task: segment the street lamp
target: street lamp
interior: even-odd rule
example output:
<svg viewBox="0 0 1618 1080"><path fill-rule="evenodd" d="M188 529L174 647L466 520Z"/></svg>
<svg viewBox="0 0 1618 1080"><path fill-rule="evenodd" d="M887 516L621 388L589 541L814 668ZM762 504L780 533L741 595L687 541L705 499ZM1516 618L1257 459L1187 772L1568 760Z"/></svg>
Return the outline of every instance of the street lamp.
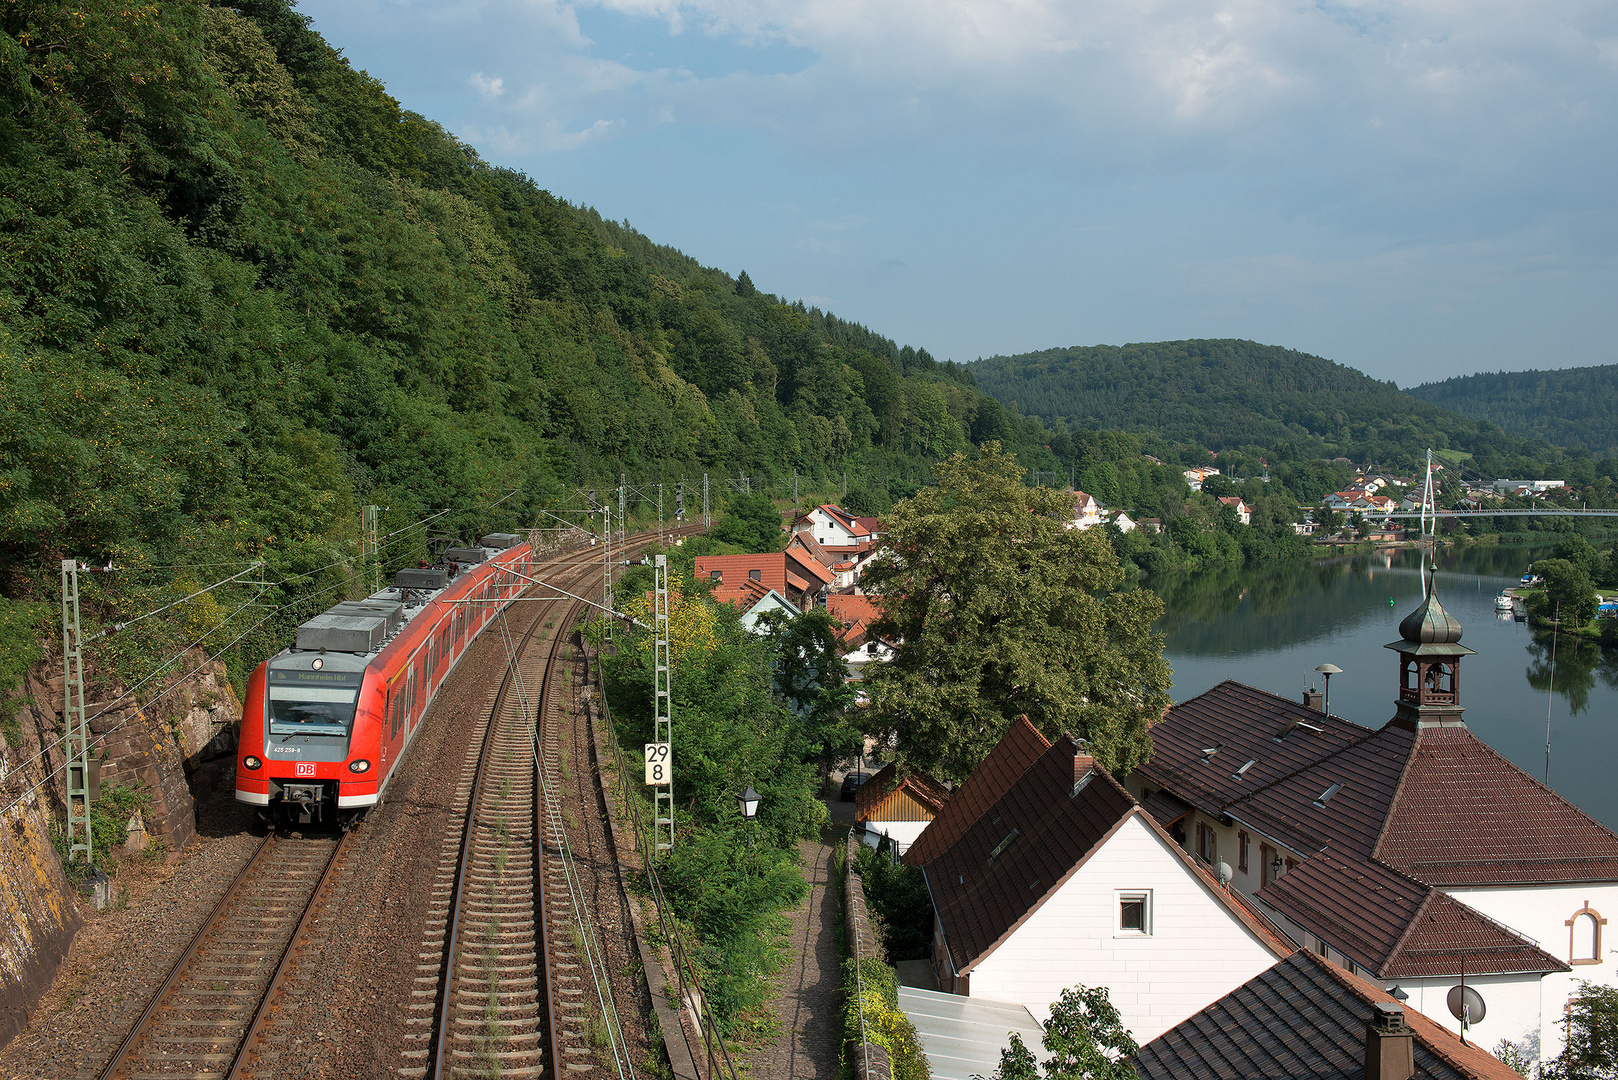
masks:
<svg viewBox="0 0 1618 1080"><path fill-rule="evenodd" d="M1318 666L1314 670L1322 675L1325 681L1325 687L1323 699L1323 714L1329 717L1329 687L1331 675L1342 673L1341 669L1330 663L1326 663Z"/></svg>
<svg viewBox="0 0 1618 1080"><path fill-rule="evenodd" d="M751 823L757 813L762 798L749 784L744 791L736 796L744 820ZM749 852L752 848L752 835L750 823L747 829Z"/></svg>
<svg viewBox="0 0 1618 1080"><path fill-rule="evenodd" d="M1270 865L1272 882L1280 877L1284 867L1281 857L1277 855L1273 859Z"/></svg>

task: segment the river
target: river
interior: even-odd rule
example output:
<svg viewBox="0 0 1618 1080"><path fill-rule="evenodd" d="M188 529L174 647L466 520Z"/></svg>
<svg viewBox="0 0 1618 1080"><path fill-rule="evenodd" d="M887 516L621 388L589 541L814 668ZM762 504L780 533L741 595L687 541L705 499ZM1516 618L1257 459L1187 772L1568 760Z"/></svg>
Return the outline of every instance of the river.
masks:
<svg viewBox="0 0 1618 1080"><path fill-rule="evenodd" d="M1408 550L1277 566L1217 570L1150 581L1165 600L1166 655L1174 670L1173 700L1184 701L1229 678L1297 700L1305 686L1322 684L1314 668L1328 662L1342 669L1330 682L1330 712L1367 727L1379 727L1393 715L1397 684L1397 655L1381 646L1399 639L1398 624L1422 600L1420 553ZM1474 733L1535 778L1546 779L1547 712L1550 732L1549 781L1552 788L1608 827L1618 830L1618 789L1612 770L1618 735L1618 651L1561 639L1556 642L1553 686L1552 639L1495 612L1494 597L1516 582L1533 557L1549 555L1549 547L1498 546L1439 550L1435 585L1442 605L1464 625L1463 643L1478 653L1461 661L1459 688L1465 719Z"/></svg>

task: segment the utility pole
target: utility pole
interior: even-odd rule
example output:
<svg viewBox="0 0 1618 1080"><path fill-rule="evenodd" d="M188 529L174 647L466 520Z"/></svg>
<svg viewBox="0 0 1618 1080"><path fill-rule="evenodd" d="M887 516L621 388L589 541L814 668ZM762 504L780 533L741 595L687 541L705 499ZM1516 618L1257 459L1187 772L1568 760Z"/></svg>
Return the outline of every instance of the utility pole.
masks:
<svg viewBox="0 0 1618 1080"><path fill-rule="evenodd" d="M709 474L704 471L702 483L702 506L704 530L705 533L711 530L710 494L709 487Z"/></svg>
<svg viewBox="0 0 1618 1080"><path fill-rule="evenodd" d="M67 837L70 863L82 853L86 862L94 865L90 814L91 782L90 734L85 713L85 694L82 649L83 641L79 608L78 567L75 559L65 559L61 561L62 581L62 612L64 675L64 761L67 801ZM82 841L77 835L82 827Z"/></svg>
<svg viewBox="0 0 1618 1080"><path fill-rule="evenodd" d="M628 542L625 531L627 516L627 487L625 474L621 471L618 492L618 515L620 548Z"/></svg>
<svg viewBox="0 0 1618 1080"><path fill-rule="evenodd" d="M841 493L843 498L846 499L847 489L847 477L846 468L842 472L842 488Z"/></svg>
<svg viewBox="0 0 1618 1080"><path fill-rule="evenodd" d="M672 849L674 840L674 815L672 791L672 700L667 555L660 553L654 557L654 629L655 633L654 660L654 741L668 748L665 758L671 763L665 775L666 783L654 786L654 853Z"/></svg>
<svg viewBox="0 0 1618 1080"><path fill-rule="evenodd" d="M614 640L613 617L612 613L615 609L613 582L613 554L611 514L610 503L603 503L601 509L603 517L603 542L604 557L603 605L607 610L604 620L603 645L613 645Z"/></svg>
<svg viewBox="0 0 1618 1080"><path fill-rule="evenodd" d="M378 534L378 508L375 504L361 507L362 551L362 579L367 587L368 595L381 591Z"/></svg>
<svg viewBox="0 0 1618 1080"><path fill-rule="evenodd" d="M792 476L793 499L794 509L794 518L796 519L798 512L799 497L798 476L798 472L794 466Z"/></svg>
<svg viewBox="0 0 1618 1080"><path fill-rule="evenodd" d="M657 485L658 540L660 547L664 541L664 525L663 506L664 484L660 481Z"/></svg>

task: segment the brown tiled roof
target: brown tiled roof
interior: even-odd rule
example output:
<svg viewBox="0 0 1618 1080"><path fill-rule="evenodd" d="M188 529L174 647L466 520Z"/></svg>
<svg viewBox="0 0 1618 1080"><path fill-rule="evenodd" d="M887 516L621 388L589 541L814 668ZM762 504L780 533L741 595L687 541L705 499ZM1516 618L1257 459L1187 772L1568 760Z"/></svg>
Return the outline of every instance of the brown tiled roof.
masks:
<svg viewBox="0 0 1618 1080"><path fill-rule="evenodd" d="M1082 790L1073 796L1075 744L1065 736L1056 742L953 843L924 867L927 883L955 971L965 973L1032 913L1119 826L1136 811L1136 803L1099 767Z"/></svg>
<svg viewBox="0 0 1618 1080"><path fill-rule="evenodd" d="M1024 716L1012 723L995 748L953 794L943 812L931 822L904 854L903 861L909 865L923 866L949 847L976 821L978 817L998 800L1051 744Z"/></svg>
<svg viewBox="0 0 1618 1080"><path fill-rule="evenodd" d="M1338 857L1368 858L1391 804L1416 734L1404 726L1389 725L1376 732L1361 732L1360 739L1295 774L1227 805L1225 811L1307 855L1329 844ZM1333 785L1342 785L1328 798L1323 798Z"/></svg>
<svg viewBox="0 0 1618 1080"><path fill-rule="evenodd" d="M1192 807L1167 791L1155 791L1141 801L1142 806L1158 824L1166 829L1185 816Z"/></svg>
<svg viewBox="0 0 1618 1080"><path fill-rule="evenodd" d="M903 788L921 805L936 816L950 799L950 792L925 774L909 771L900 774L897 763L889 763L868 779L856 792L856 820L868 820L883 800L896 790Z"/></svg>
<svg viewBox="0 0 1618 1080"><path fill-rule="evenodd" d="M788 550L795 546L801 547L808 555L824 566L831 567L838 561L836 556L826 550L814 537L812 531L794 532L792 541L789 545Z"/></svg>
<svg viewBox="0 0 1618 1080"><path fill-rule="evenodd" d="M1394 1002L1388 993L1312 954L1299 951L1145 1045L1132 1061L1142 1080L1359 1080L1364 1076L1365 1030L1376 1002ZM1517 1074L1482 1049L1461 1043L1456 1036L1412 1008L1403 1011L1413 1031L1415 1080L1520 1080Z"/></svg>
<svg viewBox="0 0 1618 1080"><path fill-rule="evenodd" d="M1344 861L1324 852L1304 861L1260 891L1257 898L1383 979L1454 975L1464 962L1469 973L1542 972L1568 970L1566 965L1507 928L1445 894L1375 862L1362 860Z"/></svg>
<svg viewBox="0 0 1618 1080"><path fill-rule="evenodd" d="M839 593L828 595L826 605L829 613L844 625L838 636L845 646L851 648L863 643L868 626L877 620L882 614L876 598L865 594Z"/></svg>
<svg viewBox="0 0 1618 1080"><path fill-rule="evenodd" d="M1618 837L1498 754L1464 727L1424 730L1375 844L1374 856L1423 881L1438 885L1525 884L1618 880Z"/></svg>
<svg viewBox="0 0 1618 1080"><path fill-rule="evenodd" d="M1367 729L1250 686L1226 680L1201 695L1172 707L1165 719L1152 727L1153 755L1138 771L1149 787L1166 789L1215 816L1229 803L1297 771L1367 735ZM1239 779L1231 778L1249 759L1255 762ZM1202 751L1217 749L1211 757Z"/></svg>

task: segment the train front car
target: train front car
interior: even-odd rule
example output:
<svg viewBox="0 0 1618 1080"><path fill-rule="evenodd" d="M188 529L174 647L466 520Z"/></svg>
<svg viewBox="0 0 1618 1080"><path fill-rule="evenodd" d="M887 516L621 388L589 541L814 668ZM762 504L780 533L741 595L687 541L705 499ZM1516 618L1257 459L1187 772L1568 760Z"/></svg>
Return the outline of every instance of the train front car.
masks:
<svg viewBox="0 0 1618 1080"><path fill-rule="evenodd" d="M250 679L245 699L236 774L236 799L264 808L265 816L295 824L348 821L380 799L419 722L447 674L494 612L527 586L524 577L500 572L508 568L526 574L528 547L512 534L489 534L474 548L451 548L439 566L398 571L393 586L362 600L341 602L298 627L294 645L260 666Z"/></svg>

